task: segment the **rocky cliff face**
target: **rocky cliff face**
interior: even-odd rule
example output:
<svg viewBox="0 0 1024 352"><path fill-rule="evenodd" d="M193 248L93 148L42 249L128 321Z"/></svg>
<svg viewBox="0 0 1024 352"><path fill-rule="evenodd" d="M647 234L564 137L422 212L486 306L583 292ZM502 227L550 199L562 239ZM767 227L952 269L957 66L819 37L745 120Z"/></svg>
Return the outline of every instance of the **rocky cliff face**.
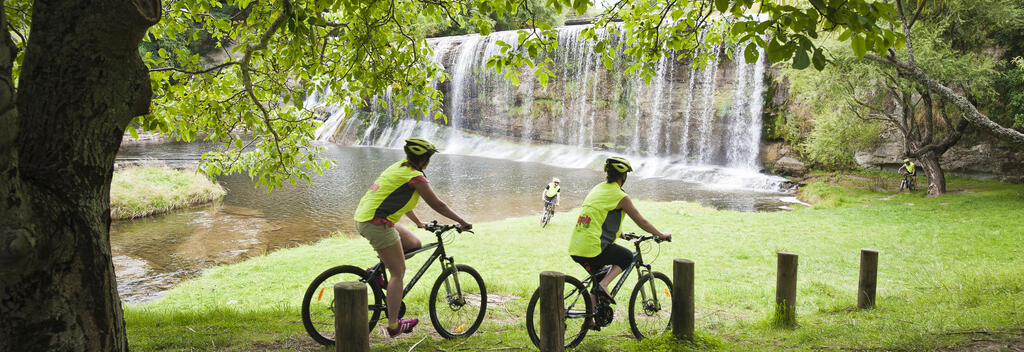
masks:
<svg viewBox="0 0 1024 352"><path fill-rule="evenodd" d="M952 175L977 179L996 180L1005 182L1024 183L1024 151L1014 149L984 137L961 141L945 153L940 159L940 163L943 169L948 175ZM889 141L873 149L856 153L856 161L863 167L871 169L897 170L902 163L903 157L902 145L896 141Z"/></svg>

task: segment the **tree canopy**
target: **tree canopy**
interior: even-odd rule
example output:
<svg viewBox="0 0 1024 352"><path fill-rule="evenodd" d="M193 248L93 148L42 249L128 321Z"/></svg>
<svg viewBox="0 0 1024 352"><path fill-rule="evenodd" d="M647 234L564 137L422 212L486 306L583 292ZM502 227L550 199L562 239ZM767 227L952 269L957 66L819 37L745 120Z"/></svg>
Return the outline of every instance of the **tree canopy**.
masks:
<svg viewBox="0 0 1024 352"><path fill-rule="evenodd" d="M510 17L526 22L516 42L506 44L500 56L490 58L488 66L512 81L537 78L543 85L552 74L542 52L554 49L557 44L549 13L586 13L594 4L587 1L551 0L541 6L538 1L517 0L437 1L387 1L383 2L290 0L273 2L184 0L165 3L165 19L150 31L149 41L191 34L189 40L204 40L198 33L207 33L219 43L235 43L220 47L224 61L206 63L204 57L184 50L147 52L145 57L155 95L151 114L139 118L131 127L159 131L187 140L202 138L223 142L223 150L205 155L204 171L213 175L246 170L265 186L308 177L307 171L321 171L330 164L318 157L318 147L310 141L319 120L304 105L306 96L318 93L323 102L355 109L371 103L371 97L388 93L421 117L444 119L441 93L433 88L435 82L446 79L425 39L428 34L443 26L473 26L485 36ZM779 1L620 1L601 11L593 25L582 35L593 40L607 65L619 54L632 63L627 72L649 78L654 75L654 63L669 51L696 58L695 65L703 65L717 45L744 43L746 60L757 60L759 45L772 62L791 60L795 68L824 68L827 58L814 39L827 32L841 33L839 40L848 41L858 57L873 52L882 55L905 44L904 36L892 26L899 10L893 3L881 1L811 1L809 6L796 7ZM242 9L245 16L217 16L227 6ZM517 77L522 66L534 67L535 77ZM622 34L624 39L614 49L608 37Z"/></svg>

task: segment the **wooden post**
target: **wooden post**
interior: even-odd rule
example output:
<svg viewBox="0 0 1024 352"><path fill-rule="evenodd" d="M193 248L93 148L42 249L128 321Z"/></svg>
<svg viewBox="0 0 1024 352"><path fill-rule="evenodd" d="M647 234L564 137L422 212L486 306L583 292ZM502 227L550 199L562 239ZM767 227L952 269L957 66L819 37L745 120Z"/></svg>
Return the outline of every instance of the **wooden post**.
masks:
<svg viewBox="0 0 1024 352"><path fill-rule="evenodd" d="M335 313L335 346L337 352L370 352L369 342L368 307L367 287L365 283L357 282L339 282L334 285Z"/></svg>
<svg viewBox="0 0 1024 352"><path fill-rule="evenodd" d="M858 286L858 290L857 307L861 309L867 309L875 306L878 258L878 251L870 249L862 249L861 253L860 272Z"/></svg>
<svg viewBox="0 0 1024 352"><path fill-rule="evenodd" d="M671 319L673 334L677 339L689 341L693 342L694 338L695 306L694 305L694 262L686 259L674 259L673 272L672 311Z"/></svg>
<svg viewBox="0 0 1024 352"><path fill-rule="evenodd" d="M798 255L794 253L784 252L778 252L777 267L776 311L777 315L777 323L785 327L792 327L796 325L796 301L797 281Z"/></svg>
<svg viewBox="0 0 1024 352"><path fill-rule="evenodd" d="M545 271L540 274L540 308L539 325L540 351L545 352L559 352L564 351L565 316L564 299L564 274L559 272L551 271Z"/></svg>

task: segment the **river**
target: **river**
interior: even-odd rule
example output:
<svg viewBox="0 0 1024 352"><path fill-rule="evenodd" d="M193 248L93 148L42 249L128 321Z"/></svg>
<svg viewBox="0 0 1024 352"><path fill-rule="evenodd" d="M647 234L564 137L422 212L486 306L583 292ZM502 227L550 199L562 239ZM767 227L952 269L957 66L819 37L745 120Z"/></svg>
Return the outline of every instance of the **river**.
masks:
<svg viewBox="0 0 1024 352"><path fill-rule="evenodd" d="M327 144L324 156L337 162L336 166L322 175L313 176L311 183L287 184L268 193L265 188L256 188L247 175L221 176L217 181L227 189L227 194L218 204L182 210L140 219L114 222L111 227L111 245L120 296L125 302L138 303L153 300L182 280L198 275L206 267L233 263L280 249L311 243L337 232L349 236L355 233L352 216L359 199L381 170L403 157L400 150L371 147L357 147ZM541 191L553 176L561 179L562 210L578 207L588 190L604 177L598 169L562 168L546 164L441 153L433 158L425 173L439 197L470 222L482 222L514 217L539 215L542 208ZM773 211L785 208L790 195L785 193L715 188L673 179L636 177L629 180L624 188L634 199L664 201L680 200L691 201L718 208L745 211ZM146 143L123 145L118 160L155 159L175 168L194 167L209 145L194 143ZM422 220L442 219L422 203L416 210Z"/></svg>

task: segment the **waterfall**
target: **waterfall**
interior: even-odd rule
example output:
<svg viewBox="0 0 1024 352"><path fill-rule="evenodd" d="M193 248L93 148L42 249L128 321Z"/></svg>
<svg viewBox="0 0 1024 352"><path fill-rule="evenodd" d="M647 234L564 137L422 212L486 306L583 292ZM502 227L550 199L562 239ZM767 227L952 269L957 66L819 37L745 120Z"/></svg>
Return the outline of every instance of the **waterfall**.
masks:
<svg viewBox="0 0 1024 352"><path fill-rule="evenodd" d="M765 66L762 54L754 65L726 58L724 52L740 53L739 49L725 46L713 48L712 59L702 68L691 67L689 60L679 60L669 52L655 63L656 76L646 83L636 75L624 75L628 63L616 61L611 69L605 67L592 42L578 38L583 26L558 27L557 50L543 54L555 76L544 86L536 84L531 67L519 71L521 85L514 86L485 66L488 58L500 53L499 40L515 45L517 31L496 32L488 36L469 35L429 39L434 52L431 60L445 70L451 79L434 84L446 97L444 108L449 121L418 120L389 103L389 93L372 99L375 103L345 118L344 109L335 107L317 135L318 139L348 144L397 148L405 138L417 136L433 140L442 147L442 152L545 163L565 167L597 167L609 155L627 155L638 167L638 175L645 177L671 177L713 186L774 190L782 179L758 173ZM603 35L615 49L622 38Z"/></svg>

